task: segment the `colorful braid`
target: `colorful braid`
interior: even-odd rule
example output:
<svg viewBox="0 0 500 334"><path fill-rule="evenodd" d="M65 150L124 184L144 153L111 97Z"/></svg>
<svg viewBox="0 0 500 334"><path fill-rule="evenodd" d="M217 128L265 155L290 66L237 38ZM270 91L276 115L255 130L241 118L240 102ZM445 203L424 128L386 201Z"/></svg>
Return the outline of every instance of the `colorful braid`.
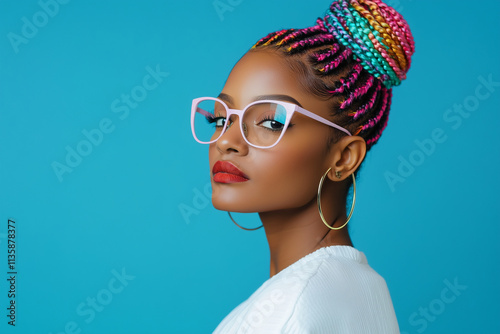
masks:
<svg viewBox="0 0 500 334"><path fill-rule="evenodd" d="M368 149L377 142L386 126L392 98L392 87L400 84L411 66L411 57L414 52L414 41L407 23L399 13L379 0L335 0L326 12L324 17L317 19L315 26L302 29L293 29L281 30L270 34L258 41L251 49L273 47L311 67L314 78L312 92L322 96L329 96L336 102L334 114L338 123L346 126L355 135L364 136Z"/></svg>

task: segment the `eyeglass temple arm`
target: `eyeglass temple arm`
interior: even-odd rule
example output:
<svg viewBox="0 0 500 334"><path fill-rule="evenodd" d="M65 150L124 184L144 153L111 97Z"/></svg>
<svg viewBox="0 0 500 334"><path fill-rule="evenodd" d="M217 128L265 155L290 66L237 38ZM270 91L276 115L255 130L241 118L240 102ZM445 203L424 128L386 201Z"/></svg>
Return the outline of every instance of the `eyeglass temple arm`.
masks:
<svg viewBox="0 0 500 334"><path fill-rule="evenodd" d="M206 117L210 117L210 115L213 115L211 113L205 110L198 107L196 108L196 112L197 112L201 114Z"/></svg>
<svg viewBox="0 0 500 334"><path fill-rule="evenodd" d="M301 106L296 106L296 111L297 111L324 124L335 128L341 131L342 131L351 137L351 133L346 129L338 125L307 110L300 107Z"/></svg>

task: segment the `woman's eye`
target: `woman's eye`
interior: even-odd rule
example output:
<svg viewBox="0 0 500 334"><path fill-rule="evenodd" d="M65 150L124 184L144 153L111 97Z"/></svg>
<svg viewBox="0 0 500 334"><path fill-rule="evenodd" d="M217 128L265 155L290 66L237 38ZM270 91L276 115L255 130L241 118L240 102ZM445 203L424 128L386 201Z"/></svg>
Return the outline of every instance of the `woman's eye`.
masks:
<svg viewBox="0 0 500 334"><path fill-rule="evenodd" d="M223 127L225 123L225 117L218 117L211 115L212 116L206 117L208 123L211 124L215 123L215 127Z"/></svg>
<svg viewBox="0 0 500 334"><path fill-rule="evenodd" d="M267 128L274 131L279 131L283 129L284 125L284 124L275 120L271 119L267 120L265 120L260 123L259 125L263 127Z"/></svg>
<svg viewBox="0 0 500 334"><path fill-rule="evenodd" d="M217 127L223 127L225 123L226 120L225 117L216 117L214 120L216 128Z"/></svg>

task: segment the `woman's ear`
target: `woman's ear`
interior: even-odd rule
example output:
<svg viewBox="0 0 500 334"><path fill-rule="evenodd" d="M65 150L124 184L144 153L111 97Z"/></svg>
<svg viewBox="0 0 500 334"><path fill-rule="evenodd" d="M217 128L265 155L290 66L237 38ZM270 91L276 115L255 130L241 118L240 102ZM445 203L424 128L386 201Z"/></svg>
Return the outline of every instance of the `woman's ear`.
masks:
<svg viewBox="0 0 500 334"><path fill-rule="evenodd" d="M332 145L330 152L330 161L329 166L333 168L328 174L329 179L336 181L340 181L345 179L355 172L364 159L366 154L366 142L361 136L345 136Z"/></svg>

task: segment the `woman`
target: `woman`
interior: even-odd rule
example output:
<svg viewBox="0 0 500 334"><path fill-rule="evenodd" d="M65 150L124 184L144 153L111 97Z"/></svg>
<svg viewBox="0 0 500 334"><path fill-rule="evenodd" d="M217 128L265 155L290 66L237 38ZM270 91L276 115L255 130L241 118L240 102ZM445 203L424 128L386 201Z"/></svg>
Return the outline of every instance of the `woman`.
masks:
<svg viewBox="0 0 500 334"><path fill-rule="evenodd" d="M270 278L244 302L234 309L216 328L215 333L400 333L386 282L368 265L365 255L353 247L346 226L351 216L355 198L355 176L368 151L378 140L387 123L393 87L405 78L414 49L413 39L405 21L398 13L378 0L333 1L325 16L310 28L281 30L262 38L240 59L231 72L218 98L201 98L193 100L192 127L196 141L209 144L213 207L230 212L258 212L270 247ZM353 192L350 214L346 209L346 198L352 185Z"/></svg>

